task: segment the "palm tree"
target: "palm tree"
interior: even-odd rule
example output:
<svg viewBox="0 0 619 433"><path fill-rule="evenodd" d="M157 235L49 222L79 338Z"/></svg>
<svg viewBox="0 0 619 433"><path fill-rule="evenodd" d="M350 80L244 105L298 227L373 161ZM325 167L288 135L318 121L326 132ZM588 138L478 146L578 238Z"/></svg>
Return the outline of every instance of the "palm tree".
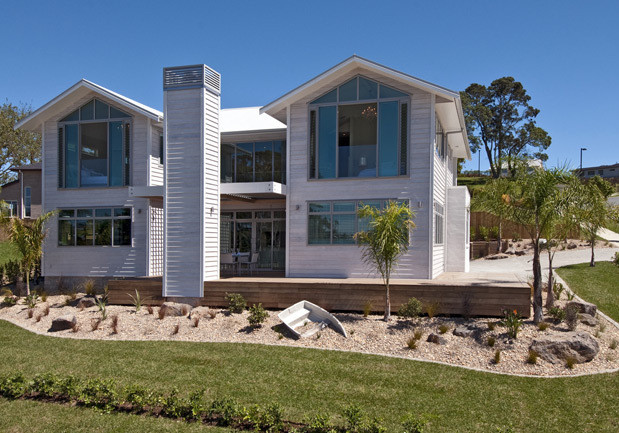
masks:
<svg viewBox="0 0 619 433"><path fill-rule="evenodd" d="M358 210L358 218L369 220L369 230L355 233L355 237L359 242L359 246L363 248L363 260L381 275L385 288L385 305L384 320L389 322L391 314L390 293L390 279L392 272L397 266L399 258L408 251L410 231L415 227L413 220L414 214L409 207L408 203L401 203L390 201L383 210L367 205L362 207Z"/></svg>
<svg viewBox="0 0 619 433"><path fill-rule="evenodd" d="M22 272L24 272L26 283L26 295L30 296L30 277L33 269L42 256L42 247L46 234L45 223L55 212L49 212L28 223L21 219L17 218L10 218L2 217L1 222L8 230L10 242L16 246L21 256L20 263Z"/></svg>

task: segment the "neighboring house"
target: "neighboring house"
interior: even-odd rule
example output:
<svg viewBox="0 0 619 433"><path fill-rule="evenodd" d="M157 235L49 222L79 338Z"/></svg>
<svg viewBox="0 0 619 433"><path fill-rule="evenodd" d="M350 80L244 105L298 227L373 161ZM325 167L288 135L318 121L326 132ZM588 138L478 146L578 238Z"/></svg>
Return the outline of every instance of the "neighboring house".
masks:
<svg viewBox="0 0 619 433"><path fill-rule="evenodd" d="M6 202L7 206L3 211L7 216L22 218L30 218L35 219L41 215L42 208L41 169L41 162L13 168L10 170L16 172L18 176L17 180L8 183L0 187L0 201Z"/></svg>
<svg viewBox="0 0 619 433"><path fill-rule="evenodd" d="M583 178L587 179L591 178L595 176L599 176L605 179L610 181L619 182L619 163L616 163L612 165L605 165L589 167L584 167L580 169L575 170L576 174Z"/></svg>
<svg viewBox="0 0 619 433"><path fill-rule="evenodd" d="M263 107L220 109L220 74L203 65L164 69L164 113L157 111L83 79L20 122L18 127L43 133L43 208L60 212L51 224L44 251L43 274L50 289L62 279L93 277L163 276L164 296L202 296L202 282L220 277L220 255L232 252L251 253L259 270L284 272L287 277L375 277L363 263L353 235L368 225L355 215L360 204L383 206L389 199L407 203L416 214L410 249L401 261L395 278L433 278L446 271L468 271L469 196L466 187L456 187L457 158L471 159L459 94L355 55Z"/></svg>
<svg viewBox="0 0 619 433"><path fill-rule="evenodd" d="M531 158L526 160L527 165L529 173L534 171L536 169L543 169L543 161L539 159ZM507 161L503 161L501 164L501 176L507 176L510 174L509 165Z"/></svg>

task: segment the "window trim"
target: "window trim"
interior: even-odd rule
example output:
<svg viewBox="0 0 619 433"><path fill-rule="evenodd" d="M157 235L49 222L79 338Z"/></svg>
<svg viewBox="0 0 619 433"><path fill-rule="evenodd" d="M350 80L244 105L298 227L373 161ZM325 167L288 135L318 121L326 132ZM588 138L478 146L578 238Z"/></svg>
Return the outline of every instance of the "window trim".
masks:
<svg viewBox="0 0 619 433"><path fill-rule="evenodd" d="M58 215L57 222L58 222L57 241L56 246L61 248L68 247L80 247L93 248L110 247L115 248L128 247L133 248L133 215L134 217L133 206L103 206L83 207L57 208ZM114 220L130 220L130 243L126 245L114 245ZM77 245L77 220L88 220L92 221L93 227L93 238L92 245ZM108 220L112 222L111 234L110 245L95 245L96 238L95 223L98 220ZM61 221L74 221L73 233L74 243L71 245L62 245L60 242L60 225ZM100 209L111 209L111 217L96 217L96 211ZM129 216L114 216L115 209L129 209ZM92 210L92 217L78 217L77 215L79 210ZM73 211L73 216L68 217L59 215L63 211Z"/></svg>
<svg viewBox="0 0 619 433"><path fill-rule="evenodd" d="M344 81L313 99L316 100L335 90L336 102L322 102L316 103L308 102L307 119L307 181L323 181L346 180L404 178L410 176L410 162L406 161L405 173L401 175L402 139L402 107L405 103L407 107L406 132L406 158L410 158L411 145L410 134L412 122L410 120L412 94L407 93L374 79L358 74ZM318 178L319 166L319 107L336 106L336 119L339 117L339 106L346 105L355 105L374 102L377 106L376 162L376 175L364 177L339 177L339 122L336 121L335 165L335 176L331 178ZM379 148L380 126L379 118L380 114L380 103L398 101L398 113L397 132L398 144L396 169L398 174L390 176L382 176L378 175L379 165ZM377 83L377 97L373 99L359 99L352 101L340 101L339 93L340 87L353 79L357 79L357 97L359 97L359 77ZM380 89L381 85L406 94L406 96L384 98L380 98ZM314 171L313 178L311 173L312 161L310 157L312 153L312 138L310 132L312 125L312 110L316 113L314 117L315 121Z"/></svg>
<svg viewBox="0 0 619 433"><path fill-rule="evenodd" d="M131 143L133 143L133 116L103 100L93 97L75 110L71 112L78 111L81 119L81 109L93 101L93 108L98 101L108 105L108 117L104 119L95 119L95 112L93 112L93 119L83 120L80 119L76 120L58 121L57 125L58 131L62 130L62 143L58 143L59 148L58 150L59 156L62 152L62 170L59 166L59 182L58 189L65 189L69 190L80 189L115 188L125 188L131 185L131 168L133 164L131 152ZM107 159L107 185L81 186L81 166L82 162L81 151L82 143L81 124L87 124L90 123L106 123ZM123 160L122 169L122 185L110 185L110 157L109 124L112 122L120 122L122 129L122 156ZM66 131L66 125L78 125L78 163L77 186L71 187L66 187L66 166L65 149L67 136ZM111 107L120 112L126 113L130 117L110 117ZM127 135L129 136L129 149L127 149ZM60 159L57 164L60 166ZM129 130L127 134L127 126Z"/></svg>

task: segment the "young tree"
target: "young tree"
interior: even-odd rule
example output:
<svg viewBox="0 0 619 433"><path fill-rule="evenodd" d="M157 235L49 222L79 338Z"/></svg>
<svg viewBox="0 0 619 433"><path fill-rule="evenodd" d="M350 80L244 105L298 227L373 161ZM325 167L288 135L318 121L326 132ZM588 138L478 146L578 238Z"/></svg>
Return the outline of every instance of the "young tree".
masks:
<svg viewBox="0 0 619 433"><path fill-rule="evenodd" d="M17 122L31 113L31 108L26 105L15 106L7 101L0 108L0 184L4 184L13 178L15 174L9 170L14 167L40 161L41 147L41 141L40 134L22 130L15 130L14 127Z"/></svg>
<svg viewBox="0 0 619 433"><path fill-rule="evenodd" d="M359 218L368 220L368 230L356 233L355 237L363 251L363 260L381 275L385 288L385 304L384 321L390 320L391 314L390 291L390 277L397 265L399 259L408 249L410 232L415 226L413 222L414 214L407 203L401 203L391 201L381 210L368 205L361 207L358 211Z"/></svg>
<svg viewBox="0 0 619 433"><path fill-rule="evenodd" d="M617 218L618 213L617 208L608 203L608 199L614 192L614 186L597 175L582 185L580 197L581 201L578 207L581 226L586 239L590 242L591 248L591 253L590 266L595 267L595 247L598 231L606 225L612 219Z"/></svg>
<svg viewBox="0 0 619 433"><path fill-rule="evenodd" d="M542 278L540 258L541 245L540 241L545 233L549 233L551 229L557 222L557 213L569 212L571 194L562 193L566 185L573 184L572 175L563 169L542 170L536 168L533 172L517 171L512 188L509 193L502 196L500 203L485 209L490 213L496 214L500 211L507 219L523 225L526 229L533 244L533 276L534 296L533 294L534 322L538 323L543 320L542 299ZM494 180L491 182L500 182L500 180Z"/></svg>
<svg viewBox="0 0 619 433"><path fill-rule="evenodd" d="M55 213L50 212L40 216L36 219L30 222L26 222L18 218L10 218L2 217L2 224L8 228L9 238L10 242L16 246L21 255L20 265L26 280L26 295L30 296L30 278L33 269L42 256L42 246L46 235L45 224L48 219Z"/></svg>
<svg viewBox="0 0 619 433"><path fill-rule="evenodd" d="M471 84L461 95L464 114L467 126L468 136L474 153L484 150L489 161L491 174L495 178L500 177L503 162L507 164L508 172L514 175L515 171L514 163L517 159L534 157L544 161L548 158L544 152L551 143L551 139L547 132L536 125L535 120L540 111L529 104L531 98L520 82L515 81L513 77L503 77L493 81L489 87L475 83Z"/></svg>

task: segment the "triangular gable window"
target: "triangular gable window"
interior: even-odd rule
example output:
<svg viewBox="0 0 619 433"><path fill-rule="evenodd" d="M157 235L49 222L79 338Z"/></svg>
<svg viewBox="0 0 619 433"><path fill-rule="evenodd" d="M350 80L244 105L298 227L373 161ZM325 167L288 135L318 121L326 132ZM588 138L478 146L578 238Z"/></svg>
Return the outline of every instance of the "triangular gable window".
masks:
<svg viewBox="0 0 619 433"><path fill-rule="evenodd" d="M97 99L94 99L85 104L81 107L59 121L62 122L71 122L89 120L125 119L131 117L130 115L103 102Z"/></svg>
<svg viewBox="0 0 619 433"><path fill-rule="evenodd" d="M360 76L352 79L309 103L312 104L321 104L341 102L349 102L371 100L383 99L402 98L409 96L402 92L387 86L378 83L372 80Z"/></svg>

